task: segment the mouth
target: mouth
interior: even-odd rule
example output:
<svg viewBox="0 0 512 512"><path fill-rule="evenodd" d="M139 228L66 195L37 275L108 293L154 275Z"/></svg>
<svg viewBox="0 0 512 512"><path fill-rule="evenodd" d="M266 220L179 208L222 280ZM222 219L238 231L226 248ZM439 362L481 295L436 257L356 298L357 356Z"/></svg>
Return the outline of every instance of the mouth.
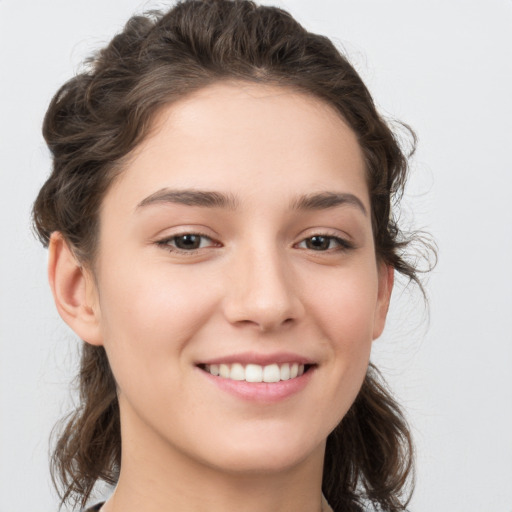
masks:
<svg viewBox="0 0 512 512"><path fill-rule="evenodd" d="M204 364L197 365L200 369L218 378L234 381L244 381L250 383L277 383L283 381L287 381L299 378L311 369L315 365L311 364L303 364L298 362L282 363L283 364L275 363L265 365L253 364L234 363Z"/></svg>

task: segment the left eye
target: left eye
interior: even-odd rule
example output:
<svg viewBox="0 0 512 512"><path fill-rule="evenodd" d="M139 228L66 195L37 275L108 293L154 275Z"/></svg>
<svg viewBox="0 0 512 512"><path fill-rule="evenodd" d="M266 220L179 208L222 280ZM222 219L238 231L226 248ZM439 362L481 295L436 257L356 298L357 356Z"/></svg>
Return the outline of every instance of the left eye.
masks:
<svg viewBox="0 0 512 512"><path fill-rule="evenodd" d="M311 237L307 238L298 244L298 247L316 251L325 251L338 248L338 249L349 248L349 244L345 241L337 237L321 235L316 235Z"/></svg>
<svg viewBox="0 0 512 512"><path fill-rule="evenodd" d="M204 235L189 233L177 235L167 239L158 242L158 244L167 247L171 249L177 249L183 251L191 251L210 246L214 244L212 239Z"/></svg>

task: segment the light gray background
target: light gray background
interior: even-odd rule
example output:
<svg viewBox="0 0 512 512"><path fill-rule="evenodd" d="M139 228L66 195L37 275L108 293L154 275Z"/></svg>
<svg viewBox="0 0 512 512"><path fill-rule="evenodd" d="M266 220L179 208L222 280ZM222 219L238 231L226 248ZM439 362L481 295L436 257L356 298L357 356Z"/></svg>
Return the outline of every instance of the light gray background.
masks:
<svg viewBox="0 0 512 512"><path fill-rule="evenodd" d="M311 30L324 33L342 45L371 90L382 112L411 124L419 135L419 148L413 163L413 174L403 217L433 234L439 246L440 261L427 286L431 301L429 324L418 292L396 289L386 334L375 344L375 358L408 411L418 450L417 489L409 509L416 512L512 512L512 179L512 2L508 0L290 0L272 3L286 7ZM51 165L40 132L42 118L53 93L76 69L84 56L110 39L132 13L159 4L137 0L0 0L0 220L1 224L0 289L0 511L55 511L57 501L50 484L47 466L48 438L53 423L69 405L68 382L76 368L76 339L57 317L48 289L45 272L46 254L29 231L30 206Z"/></svg>

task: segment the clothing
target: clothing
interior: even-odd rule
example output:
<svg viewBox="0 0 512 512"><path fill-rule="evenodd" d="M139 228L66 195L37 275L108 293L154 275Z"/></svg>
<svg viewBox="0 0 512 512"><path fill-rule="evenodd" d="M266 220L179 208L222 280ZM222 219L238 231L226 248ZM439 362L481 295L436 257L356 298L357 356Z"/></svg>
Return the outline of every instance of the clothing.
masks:
<svg viewBox="0 0 512 512"><path fill-rule="evenodd" d="M332 508L329 505L326 500L324 496L322 494L322 512L333 512ZM103 506L104 502L101 502L83 511L84 512L98 512L102 506Z"/></svg>
<svg viewBox="0 0 512 512"><path fill-rule="evenodd" d="M104 502L101 502L83 511L84 512L98 512L100 509L104 504Z"/></svg>

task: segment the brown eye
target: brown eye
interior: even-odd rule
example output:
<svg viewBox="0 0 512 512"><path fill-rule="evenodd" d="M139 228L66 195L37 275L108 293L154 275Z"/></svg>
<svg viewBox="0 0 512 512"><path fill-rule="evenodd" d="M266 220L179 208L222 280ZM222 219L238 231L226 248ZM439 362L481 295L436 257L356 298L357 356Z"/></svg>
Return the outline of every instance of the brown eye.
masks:
<svg viewBox="0 0 512 512"><path fill-rule="evenodd" d="M183 250L192 250L197 249L201 247L202 236L193 234L185 234L183 235L177 236L173 238L174 244L176 248Z"/></svg>
<svg viewBox="0 0 512 512"><path fill-rule="evenodd" d="M306 248L317 251L323 251L329 249L333 240L332 237L320 236L314 236L305 240Z"/></svg>
<svg viewBox="0 0 512 512"><path fill-rule="evenodd" d="M340 251L347 250L354 247L347 241L341 238L333 236L323 235L315 235L305 239L297 245L299 248L311 250L319 252L334 251Z"/></svg>
<svg viewBox="0 0 512 512"><path fill-rule="evenodd" d="M201 249L218 245L212 239L207 236L195 233L185 233L180 235L176 235L156 242L158 246L161 246L171 251L192 252Z"/></svg>

